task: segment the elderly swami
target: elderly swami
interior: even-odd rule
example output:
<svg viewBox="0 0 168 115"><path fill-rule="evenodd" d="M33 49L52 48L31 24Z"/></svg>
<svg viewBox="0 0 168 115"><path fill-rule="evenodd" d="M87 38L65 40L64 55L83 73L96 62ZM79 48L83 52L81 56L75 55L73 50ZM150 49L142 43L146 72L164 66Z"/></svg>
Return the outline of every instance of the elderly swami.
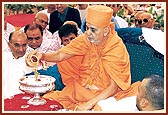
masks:
<svg viewBox="0 0 168 115"><path fill-rule="evenodd" d="M113 14L112 9L106 6L102 5L93 5L89 6L86 14L86 32L83 34L72 40L69 44L54 52L48 52L40 54L37 52L33 52L37 55L39 59L51 62L55 62L59 64L59 62L71 59L71 57L76 56L81 56L78 65L77 71L78 75L73 75L72 71L71 72L67 71L67 73L72 73L65 81L64 76L62 76L63 81L66 85L62 91L55 91L48 93L43 96L46 98L51 98L61 103L66 109L82 111L90 110L94 108L98 101L109 97L113 96L117 99L123 98L126 94L122 95L124 91L131 90L132 87L129 85L131 84L130 65L129 55L125 46L120 38L115 31L114 27L114 23L111 23L111 19ZM69 60L69 64L65 67L70 67L74 68ZM25 60L30 60L30 56L29 54Z"/></svg>

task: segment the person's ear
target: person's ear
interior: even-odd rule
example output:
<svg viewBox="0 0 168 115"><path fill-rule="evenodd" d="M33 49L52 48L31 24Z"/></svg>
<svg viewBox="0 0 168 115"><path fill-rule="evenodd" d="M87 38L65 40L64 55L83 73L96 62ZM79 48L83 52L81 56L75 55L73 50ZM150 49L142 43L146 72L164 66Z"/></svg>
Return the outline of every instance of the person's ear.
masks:
<svg viewBox="0 0 168 115"><path fill-rule="evenodd" d="M11 49L12 48L12 44L9 42L7 42L9 48Z"/></svg>
<svg viewBox="0 0 168 115"><path fill-rule="evenodd" d="M107 27L105 28L104 29L104 36L107 36L110 30L110 29L111 28Z"/></svg>
<svg viewBox="0 0 168 115"><path fill-rule="evenodd" d="M142 109L146 108L148 105L148 100L147 100L144 98L142 98L140 102L140 105Z"/></svg>
<svg viewBox="0 0 168 115"><path fill-rule="evenodd" d="M11 42L9 42L11 41L7 42L8 46L10 49L11 50L15 49Z"/></svg>
<svg viewBox="0 0 168 115"><path fill-rule="evenodd" d="M152 26L154 26L155 22L155 20L153 19L151 19Z"/></svg>
<svg viewBox="0 0 168 115"><path fill-rule="evenodd" d="M149 28L153 28L154 26L155 20L154 19L150 19L146 26Z"/></svg>

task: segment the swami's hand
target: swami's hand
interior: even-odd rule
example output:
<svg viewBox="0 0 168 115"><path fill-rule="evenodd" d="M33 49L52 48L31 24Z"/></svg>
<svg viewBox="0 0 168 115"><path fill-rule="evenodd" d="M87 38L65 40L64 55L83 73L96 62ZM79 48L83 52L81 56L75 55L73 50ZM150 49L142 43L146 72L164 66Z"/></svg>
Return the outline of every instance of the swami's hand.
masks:
<svg viewBox="0 0 168 115"><path fill-rule="evenodd" d="M32 51L28 54L26 56L25 61L27 66L32 68L35 67L42 65L41 64L41 60L40 59L42 58L42 54L37 52L38 51L34 50Z"/></svg>

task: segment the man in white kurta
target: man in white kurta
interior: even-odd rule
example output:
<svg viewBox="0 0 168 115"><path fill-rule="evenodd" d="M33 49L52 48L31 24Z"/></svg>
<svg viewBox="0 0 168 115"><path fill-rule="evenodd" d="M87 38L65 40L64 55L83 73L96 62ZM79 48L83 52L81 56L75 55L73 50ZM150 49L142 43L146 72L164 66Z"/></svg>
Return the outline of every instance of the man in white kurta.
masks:
<svg viewBox="0 0 168 115"><path fill-rule="evenodd" d="M19 88L19 79L26 74L26 69L25 58L24 56L17 59L14 57L11 51L7 51L9 52L4 52L3 55L3 69L2 67L3 71L2 70L3 78L3 86L4 98L8 98L17 94L22 93L23 93Z"/></svg>
<svg viewBox="0 0 168 115"><path fill-rule="evenodd" d="M14 32L12 32L9 38L9 42L8 40L7 43L9 47L9 49L5 51L3 49L2 62L2 86L3 98L10 98L10 97L20 93L22 93L22 92L19 88L19 79L24 75L29 72L32 71L28 69L25 62L25 58L27 47L27 37L25 33L24 32L16 31Z"/></svg>

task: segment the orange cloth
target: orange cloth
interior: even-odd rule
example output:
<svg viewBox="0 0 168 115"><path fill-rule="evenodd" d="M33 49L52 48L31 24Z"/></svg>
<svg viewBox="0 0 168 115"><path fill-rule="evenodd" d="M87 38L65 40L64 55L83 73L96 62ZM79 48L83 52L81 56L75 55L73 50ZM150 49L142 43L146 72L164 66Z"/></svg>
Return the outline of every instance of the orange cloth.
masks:
<svg viewBox="0 0 168 115"><path fill-rule="evenodd" d="M63 75L62 80L63 82L66 86L66 82L69 78L73 78L72 77L77 80L78 78L79 80L79 69L82 62L83 56L73 56L75 57L71 57L70 59L64 61L58 62L57 61L57 66L59 71L61 75L62 77Z"/></svg>
<svg viewBox="0 0 168 115"><path fill-rule="evenodd" d="M76 65L80 67L75 67L71 68L73 64L76 60L77 56L66 60L67 62L62 63L58 63L59 70L62 76L63 81L66 85L62 91L55 91L44 95L45 98L51 98L56 100L61 103L64 107L65 108L73 110L75 106L88 101L93 98L109 86L110 82L110 79L113 79L119 87L120 89L118 92L120 93L121 97L123 97L121 92L119 91L124 90L128 90L131 88L130 63L129 56L125 46L122 41L114 30L114 28L112 28L112 32L109 35L109 36L101 45L97 46L93 44L88 41L85 34L79 36L73 40L66 46L60 49L59 52L63 52L69 54L74 54L82 57L83 58L78 58L80 63L76 63ZM84 87L88 84L93 85L93 84L99 89L97 90L89 90ZM68 75L65 75L65 71L67 74ZM115 26L111 26L109 27L114 27ZM63 65L61 64L66 64L67 65ZM116 96L117 98L117 94L115 94ZM65 68L66 72L64 69Z"/></svg>
<svg viewBox="0 0 168 115"><path fill-rule="evenodd" d="M86 14L86 22L98 27L107 27L110 23L112 18L113 12L111 8L104 5L91 5L93 6L88 6L88 8Z"/></svg>
<svg viewBox="0 0 168 115"><path fill-rule="evenodd" d="M117 99L115 100L119 100L125 98L125 97L136 96L138 92L138 87L139 87L141 83L142 82L138 81L132 84L131 85L129 89L127 90L123 90L117 91L119 92L115 94L114 97L115 98Z"/></svg>

